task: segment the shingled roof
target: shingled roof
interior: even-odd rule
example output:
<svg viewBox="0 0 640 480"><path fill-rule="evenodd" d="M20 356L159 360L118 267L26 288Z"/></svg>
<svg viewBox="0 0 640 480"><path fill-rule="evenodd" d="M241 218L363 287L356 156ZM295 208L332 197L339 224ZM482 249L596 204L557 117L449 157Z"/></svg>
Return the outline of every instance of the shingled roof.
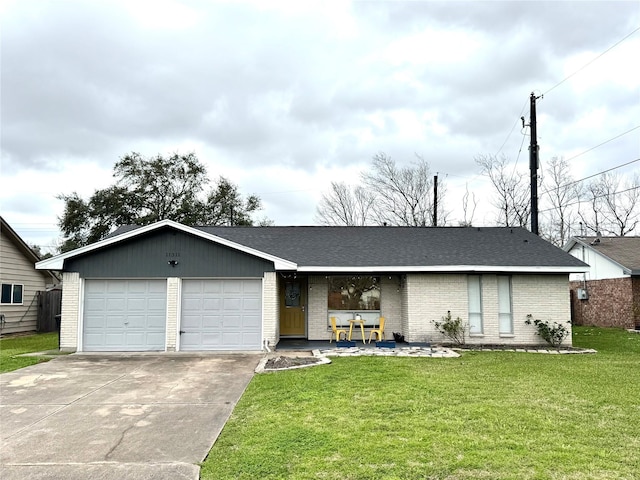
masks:
<svg viewBox="0 0 640 480"><path fill-rule="evenodd" d="M302 226L298 227L195 227L208 233L294 262L300 266L313 267L380 267L395 266L400 267L423 266L506 266L533 267L585 266L582 262L537 236L522 228L429 227L347 227Z"/></svg>
<svg viewBox="0 0 640 480"><path fill-rule="evenodd" d="M372 227L286 226L248 227L215 227L209 226L189 227L167 219L148 226L123 226L101 241L58 256L46 262L40 262L39 268L62 268L64 259L90 252L155 230L169 228L180 230L275 262L277 269L289 269L301 272L319 272L360 271L364 272L419 271L479 271L553 273L566 273L586 271L588 266L583 262L523 228L493 227Z"/></svg>
<svg viewBox="0 0 640 480"><path fill-rule="evenodd" d="M564 247L568 251L575 243L579 243L597 252L618 264L625 269L627 274L634 275L640 275L640 237L636 236L618 237L588 237L574 237L570 243L570 248Z"/></svg>

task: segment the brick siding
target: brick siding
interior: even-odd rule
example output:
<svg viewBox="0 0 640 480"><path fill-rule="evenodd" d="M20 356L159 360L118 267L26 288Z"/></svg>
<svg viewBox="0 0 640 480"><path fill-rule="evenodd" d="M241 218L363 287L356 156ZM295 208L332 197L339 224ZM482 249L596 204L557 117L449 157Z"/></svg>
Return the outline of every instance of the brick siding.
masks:
<svg viewBox="0 0 640 480"><path fill-rule="evenodd" d="M265 272L263 280L263 338L267 340L272 348L276 344L279 334L279 310L278 287L277 276L276 272Z"/></svg>
<svg viewBox="0 0 640 480"><path fill-rule="evenodd" d="M572 309L572 321L576 325L607 327L618 327L631 329L640 326L640 277L621 278L597 280L579 281L570 281ZM581 300L577 298L577 288L586 288L588 295L588 300Z"/></svg>
<svg viewBox="0 0 640 480"><path fill-rule="evenodd" d="M176 351L178 323L178 317L179 311L178 306L180 302L181 278L171 277L167 279L167 310L166 333L165 350L171 352Z"/></svg>
<svg viewBox="0 0 640 480"><path fill-rule="evenodd" d="M80 309L80 292L81 282L79 273L75 272L63 272L63 279L62 304L61 316L60 337L60 349L64 351L76 351L78 343L78 333Z"/></svg>

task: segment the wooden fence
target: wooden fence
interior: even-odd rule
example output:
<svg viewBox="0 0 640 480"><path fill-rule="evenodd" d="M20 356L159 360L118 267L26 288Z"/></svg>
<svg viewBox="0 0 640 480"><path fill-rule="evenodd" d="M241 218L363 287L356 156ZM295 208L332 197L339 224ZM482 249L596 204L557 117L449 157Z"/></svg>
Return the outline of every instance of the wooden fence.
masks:
<svg viewBox="0 0 640 480"><path fill-rule="evenodd" d="M51 332L58 331L59 327L59 315L61 314L62 294L62 289L54 289L47 291L40 291L38 297L38 305L37 328L37 332Z"/></svg>

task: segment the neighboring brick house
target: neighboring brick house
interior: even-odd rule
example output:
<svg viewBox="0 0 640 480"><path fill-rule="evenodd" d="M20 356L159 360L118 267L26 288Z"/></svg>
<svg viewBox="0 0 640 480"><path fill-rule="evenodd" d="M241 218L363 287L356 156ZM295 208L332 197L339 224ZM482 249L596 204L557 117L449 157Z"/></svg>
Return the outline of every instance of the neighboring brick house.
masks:
<svg viewBox="0 0 640 480"><path fill-rule="evenodd" d="M574 273L570 277L573 322L577 325L589 325L607 327L620 327L630 329L640 329L640 237L574 237L563 247L565 251L588 264L590 269L586 272Z"/></svg>
<svg viewBox="0 0 640 480"><path fill-rule="evenodd" d="M40 260L36 254L9 225L4 219L0 216L0 274L1 288L0 311L0 335L36 331L37 327L39 293L59 283L58 279L49 271L40 271L35 269L35 263Z"/></svg>
<svg viewBox="0 0 640 480"><path fill-rule="evenodd" d="M62 349L82 351L114 351L259 350L276 345L282 337L329 341L331 333L330 317L336 317L343 327L358 314L364 320L365 336L385 317L387 338L397 331L409 342L443 342L433 323L450 312L454 318L460 316L469 326L468 344L543 344L534 326L524 324L528 314L547 321L570 322L568 275L572 272L586 270L587 265L522 228L404 227L191 227L165 220L145 227L122 227L104 240L38 263L38 268L61 270L64 276L61 337ZM363 341L359 328L356 339Z"/></svg>

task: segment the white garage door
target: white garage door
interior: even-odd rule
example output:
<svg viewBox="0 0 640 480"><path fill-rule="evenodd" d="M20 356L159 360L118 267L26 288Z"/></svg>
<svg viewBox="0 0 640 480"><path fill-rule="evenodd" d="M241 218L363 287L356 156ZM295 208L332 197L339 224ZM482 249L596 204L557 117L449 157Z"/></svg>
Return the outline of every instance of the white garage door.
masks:
<svg viewBox="0 0 640 480"><path fill-rule="evenodd" d="M260 280L184 280L182 284L182 310L180 332L180 350L261 350L262 285Z"/></svg>
<svg viewBox="0 0 640 480"><path fill-rule="evenodd" d="M83 351L161 351L165 349L166 309L166 280L85 280L84 297Z"/></svg>

